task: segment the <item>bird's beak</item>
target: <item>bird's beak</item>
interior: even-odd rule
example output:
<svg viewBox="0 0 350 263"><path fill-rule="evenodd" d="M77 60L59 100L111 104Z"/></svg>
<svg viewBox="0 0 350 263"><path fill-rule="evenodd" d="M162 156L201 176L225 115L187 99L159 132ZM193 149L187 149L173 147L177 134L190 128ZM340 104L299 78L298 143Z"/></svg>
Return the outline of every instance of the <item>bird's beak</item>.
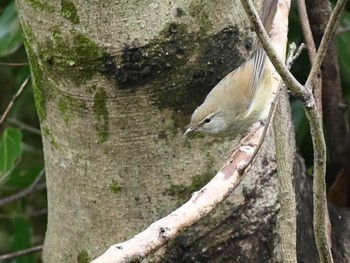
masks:
<svg viewBox="0 0 350 263"><path fill-rule="evenodd" d="M196 127L190 127L184 132L183 136L185 136L196 129Z"/></svg>

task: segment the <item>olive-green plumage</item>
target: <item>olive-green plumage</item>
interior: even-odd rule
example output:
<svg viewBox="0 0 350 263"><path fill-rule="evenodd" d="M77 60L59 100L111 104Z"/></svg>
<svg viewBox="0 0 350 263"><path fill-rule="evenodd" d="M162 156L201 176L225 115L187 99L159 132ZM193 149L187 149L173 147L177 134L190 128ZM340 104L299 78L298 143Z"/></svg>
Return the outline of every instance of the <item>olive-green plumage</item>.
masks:
<svg viewBox="0 0 350 263"><path fill-rule="evenodd" d="M222 135L231 134L236 135L250 127L253 124L266 118L273 94L272 85L272 66L267 66L268 58L263 49L257 46L255 50L245 63L224 77L211 91L207 96L204 101L193 113L191 119L191 123L185 133L186 134L195 130L215 135ZM265 0L262 17L262 21L265 28L269 33L277 10L277 4L278 0Z"/></svg>

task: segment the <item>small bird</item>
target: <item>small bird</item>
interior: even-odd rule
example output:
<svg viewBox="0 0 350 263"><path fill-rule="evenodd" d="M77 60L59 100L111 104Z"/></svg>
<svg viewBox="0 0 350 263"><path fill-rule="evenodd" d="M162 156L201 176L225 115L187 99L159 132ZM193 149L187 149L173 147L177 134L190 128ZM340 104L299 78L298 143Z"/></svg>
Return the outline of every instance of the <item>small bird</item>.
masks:
<svg viewBox="0 0 350 263"><path fill-rule="evenodd" d="M210 92L206 97L203 103L193 112L190 124L184 134L185 135L193 131L198 131L214 135L226 136L231 135L236 136L240 133L245 131L255 123L263 120L267 118L274 91L272 88L272 78L273 66L269 61L265 52L256 42L254 51L245 63L224 77ZM262 16L262 22L267 32L270 31L277 9L277 4L278 0L265 0Z"/></svg>

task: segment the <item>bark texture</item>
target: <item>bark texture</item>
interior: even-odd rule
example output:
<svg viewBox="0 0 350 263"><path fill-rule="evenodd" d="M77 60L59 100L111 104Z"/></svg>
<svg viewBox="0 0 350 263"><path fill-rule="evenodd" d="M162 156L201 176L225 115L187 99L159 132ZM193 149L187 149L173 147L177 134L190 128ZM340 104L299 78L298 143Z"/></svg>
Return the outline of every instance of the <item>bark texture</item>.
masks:
<svg viewBox="0 0 350 263"><path fill-rule="evenodd" d="M43 136L48 194L48 223L44 251L44 262L87 262L103 252L109 245L128 239L157 219L169 213L209 179L227 158L233 143L229 140L196 136L184 139L182 134L192 112L210 90L222 77L241 63L253 44L244 14L237 1L199 1L193 0L173 1L80 1L76 0L46 1L17 0L18 11L25 38L25 44L31 65L36 103ZM184 233L167 247L147 259L148 262L276 262L278 236L275 231L278 207L272 138L265 143L264 149L243 183L216 211ZM304 238L305 229L302 225L298 238ZM296 170L306 172L299 161ZM303 186L306 178L299 181Z"/></svg>
<svg viewBox="0 0 350 263"><path fill-rule="evenodd" d="M17 1L21 24L23 29L34 81L34 92L43 135L47 179L49 216L44 251L44 262L68 262L74 259L92 259L111 244L129 238L158 218L165 215L188 198L191 192L197 189L208 180L228 154L231 144L220 139L197 138L183 139L182 133L192 111L199 104L210 89L227 73L242 62L242 55L249 53L252 41L245 22L237 26L237 22L243 19L243 13L237 3L230 1L209 2L197 1L112 1L85 2L64 0L59 1Z"/></svg>
<svg viewBox="0 0 350 263"><path fill-rule="evenodd" d="M291 116L291 111L289 106L289 98L286 89L282 89L279 96L278 105L277 103L273 124L275 137L277 170L277 177L280 208L278 220L278 232L280 236L280 246L281 248L279 258L281 262L297 262L296 237L296 231L297 227L296 218L296 203L295 190L293 186L293 168L296 145L295 144L295 139L294 128L291 121L286 116Z"/></svg>
<svg viewBox="0 0 350 263"><path fill-rule="evenodd" d="M346 207L350 207L350 165L349 161L350 157L350 143L349 122L346 112L347 106L343 98L342 89L337 52L336 39L335 35L327 50L327 53L321 67L322 75L322 99L324 115L324 119L330 158L330 167L328 175L329 182L333 182L336 177L342 177L331 191L331 201L336 205ZM312 32L317 46L319 45L332 11L329 1L325 0L314 0L307 1L308 11Z"/></svg>

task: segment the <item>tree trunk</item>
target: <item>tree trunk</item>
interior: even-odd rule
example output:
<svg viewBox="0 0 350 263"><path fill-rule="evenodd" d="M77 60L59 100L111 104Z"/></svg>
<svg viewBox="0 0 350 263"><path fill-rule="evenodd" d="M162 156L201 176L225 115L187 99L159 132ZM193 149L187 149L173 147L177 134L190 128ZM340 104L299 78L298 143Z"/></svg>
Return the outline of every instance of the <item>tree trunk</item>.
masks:
<svg viewBox="0 0 350 263"><path fill-rule="evenodd" d="M232 140L195 136L185 139L182 134L192 112L201 102L210 89L224 76L240 64L249 52L253 42L239 1L110 1L31 1L17 0L19 15L25 38L25 43L32 71L34 93L43 136L48 194L48 223L43 256L45 262L87 262L102 253L112 244L128 239L187 200L192 192L198 190L226 160L233 145ZM276 262L278 237L276 227L278 207L273 143L271 137L243 183L217 210L184 233L167 247L147 259L150 262Z"/></svg>
<svg viewBox="0 0 350 263"><path fill-rule="evenodd" d="M156 219L165 215L187 199L190 194L206 182L225 159L232 143L205 138L183 139L182 133L192 111L217 81L242 61L242 54L247 53L250 41L245 30L240 30L231 23L243 11L231 3L140 1L82 3L67 0L53 1L17 1L18 8L32 70L37 109L41 121L46 167L48 195L48 222L44 252L44 262L66 262L72 259L96 256L111 244L129 238ZM247 28L246 23L239 28Z"/></svg>

